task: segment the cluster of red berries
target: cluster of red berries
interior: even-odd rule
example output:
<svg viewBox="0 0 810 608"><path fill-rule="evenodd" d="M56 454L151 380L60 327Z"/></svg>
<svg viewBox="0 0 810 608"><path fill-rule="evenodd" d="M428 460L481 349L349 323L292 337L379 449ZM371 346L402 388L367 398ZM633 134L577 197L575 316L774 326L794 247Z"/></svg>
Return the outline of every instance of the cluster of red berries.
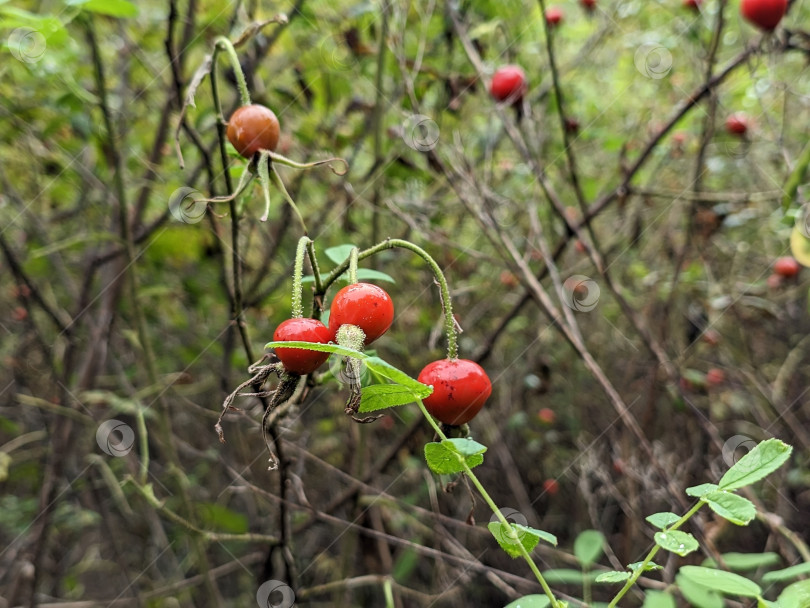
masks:
<svg viewBox="0 0 810 608"><path fill-rule="evenodd" d="M274 341L302 341L326 344L335 341L338 329L343 325L349 324L359 327L365 334L364 344L367 346L383 335L391 326L394 316L393 300L383 288L367 283L356 283L343 288L334 296L330 310L328 327L317 319L299 318L289 319L281 323L274 332ZM491 393L491 383L485 371L475 362L462 359L443 359L427 364L418 376L418 381L433 387L433 393L424 400L425 408L440 422L456 426L467 423L476 416ZM325 362L330 354L295 348L276 348L275 351L287 371L303 375L314 372Z"/></svg>

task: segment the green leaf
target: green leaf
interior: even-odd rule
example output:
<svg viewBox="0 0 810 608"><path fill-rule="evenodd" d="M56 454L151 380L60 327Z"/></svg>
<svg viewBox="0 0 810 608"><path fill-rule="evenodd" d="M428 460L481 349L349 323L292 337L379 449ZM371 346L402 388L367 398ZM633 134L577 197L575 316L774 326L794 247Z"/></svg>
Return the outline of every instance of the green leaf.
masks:
<svg viewBox="0 0 810 608"><path fill-rule="evenodd" d="M343 356L347 356L363 360L369 359L369 356L359 351L333 344L314 343L302 341L271 341L266 344L264 348L276 348L280 347L289 348L296 348L321 352L327 352Z"/></svg>
<svg viewBox="0 0 810 608"><path fill-rule="evenodd" d="M447 475L463 472L464 470L463 464L464 458L461 454L442 443L432 442L426 444L424 448L425 458L429 468L436 474Z"/></svg>
<svg viewBox="0 0 810 608"><path fill-rule="evenodd" d="M376 356L367 356L363 361L371 372L388 379L395 383L408 388L414 396L423 399L429 396L432 392L431 387L425 385L410 377L410 376Z"/></svg>
<svg viewBox="0 0 810 608"><path fill-rule="evenodd" d="M466 457L481 455L487 451L487 447L484 445L469 438L450 438L452 439L443 440L441 444L448 445L452 445L455 450Z"/></svg>
<svg viewBox="0 0 810 608"><path fill-rule="evenodd" d="M203 502L197 506L200 510L201 522L208 528L235 534L242 534L248 532L248 521L247 516L239 512L234 511L220 504Z"/></svg>
<svg viewBox="0 0 810 608"><path fill-rule="evenodd" d="M383 272L372 269L362 268L358 268L357 273L357 277L359 281L370 280L375 280L384 281L392 283L396 283L396 280L391 276Z"/></svg>
<svg viewBox="0 0 810 608"><path fill-rule="evenodd" d="M430 469L435 473L448 475L463 472L465 462L471 469L483 463L483 454L487 448L481 444L469 439L448 439L440 443L434 442L425 445L425 458Z"/></svg>
<svg viewBox="0 0 810 608"><path fill-rule="evenodd" d="M792 451L792 447L777 439L769 439L760 443L733 465L720 480L719 487L724 490L733 490L747 486L765 477L783 465L788 459Z"/></svg>
<svg viewBox="0 0 810 608"><path fill-rule="evenodd" d="M687 495L695 497L701 497L708 493L716 491L718 488L717 484L708 483L704 483L699 485L690 487L686 489Z"/></svg>
<svg viewBox="0 0 810 608"><path fill-rule="evenodd" d="M680 518L680 516L674 513L668 512L660 512L651 515L645 518L652 525L662 530L676 523Z"/></svg>
<svg viewBox="0 0 810 608"><path fill-rule="evenodd" d="M754 570L763 567L771 566L779 562L780 558L778 554L772 552L764 553L740 553L730 552L721 555L723 562L730 570L741 571ZM715 568L719 566L714 559L708 558L701 565L705 567ZM771 572L763 576L763 581L765 581Z"/></svg>
<svg viewBox="0 0 810 608"><path fill-rule="evenodd" d="M550 600L546 595L538 594L534 594L532 595L524 596L506 605L505 608L545 608L550 605Z"/></svg>
<svg viewBox="0 0 810 608"><path fill-rule="evenodd" d="M705 495L702 498L714 512L731 522L737 525L746 525L752 521L756 515L756 509L753 503L745 498L729 492L721 491L716 491Z"/></svg>
<svg viewBox="0 0 810 608"><path fill-rule="evenodd" d="M596 577L595 582L598 583L618 583L623 582L627 580L631 577L631 573L626 571L610 571L601 573Z"/></svg>
<svg viewBox="0 0 810 608"><path fill-rule="evenodd" d="M661 570L663 567L653 562L648 562L645 567L643 571L650 571ZM634 571L640 567L643 562L634 562L627 566L629 570Z"/></svg>
<svg viewBox="0 0 810 608"><path fill-rule="evenodd" d="M762 579L766 583L786 581L797 577L801 575L810 574L810 562L807 562L792 566L784 569L772 571L765 574Z"/></svg>
<svg viewBox="0 0 810 608"><path fill-rule="evenodd" d="M550 533L519 524L511 522L507 525L499 521L492 521L488 523L488 528L503 550L512 557L515 558L522 555L521 546L530 553L541 539L555 546L558 543L556 537Z"/></svg>
<svg viewBox="0 0 810 608"><path fill-rule="evenodd" d="M649 591L645 593L644 602L642 608L676 608L676 603L673 597L669 593L658 591Z"/></svg>
<svg viewBox="0 0 810 608"><path fill-rule="evenodd" d="M777 600L777 605L781 608L806 608L810 607L810 580L804 580L792 584L785 588L779 596Z"/></svg>
<svg viewBox="0 0 810 608"><path fill-rule="evenodd" d="M400 406L414 402L415 398L410 388L396 384L373 384L362 389L362 393L359 408L360 413L371 412L392 407Z"/></svg>
<svg viewBox="0 0 810 608"><path fill-rule="evenodd" d="M333 262L338 265L342 263L349 258L351 251L356 246L351 244L344 244L337 246L328 248L324 252L327 257Z"/></svg>
<svg viewBox="0 0 810 608"><path fill-rule="evenodd" d="M78 6L83 10L112 17L123 18L130 18L138 16L138 10L137 6L126 0L68 0L67 5Z"/></svg>
<svg viewBox="0 0 810 608"><path fill-rule="evenodd" d="M684 556L698 549L698 541L689 533L676 530L657 532L654 537L656 544L664 549L682 556Z"/></svg>
<svg viewBox="0 0 810 608"><path fill-rule="evenodd" d="M681 575L699 584L723 594L747 597L756 597L762 594L762 589L754 582L737 574L720 570L698 566L682 566L679 571Z"/></svg>
<svg viewBox="0 0 810 608"><path fill-rule="evenodd" d="M605 537L600 531L594 530L586 530L577 536L574 543L574 554L585 569L598 561L602 554L605 541Z"/></svg>
<svg viewBox="0 0 810 608"><path fill-rule="evenodd" d="M675 580L676 584L684 597L689 603L689 604L698 608L724 608L724 602L722 596L710 589L678 573Z"/></svg>

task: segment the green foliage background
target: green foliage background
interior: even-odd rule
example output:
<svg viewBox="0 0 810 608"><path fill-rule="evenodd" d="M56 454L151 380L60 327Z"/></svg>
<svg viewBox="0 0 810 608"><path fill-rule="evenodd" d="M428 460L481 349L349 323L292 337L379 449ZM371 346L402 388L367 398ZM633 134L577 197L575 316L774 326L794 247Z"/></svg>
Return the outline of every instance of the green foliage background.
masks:
<svg viewBox="0 0 810 608"><path fill-rule="evenodd" d="M186 186L213 197L227 194L217 148L216 115L207 78L198 89L178 136L186 167L179 166L173 138L188 85L219 35L236 40L249 24L287 13L288 25L268 24L238 49L254 102L272 107L281 121L280 153L302 162L342 156L351 168L342 178L323 167L304 171L279 168L327 268L326 248L349 243L364 249L385 238L408 238L434 255L450 282L463 356L483 363L494 383L493 397L471 425L473 437L490 447L478 473L498 502L559 537L559 546L536 549L544 568L571 567L573 539L584 529L599 529L612 547L605 568L641 560L653 537L644 516L681 508L670 490L718 479L729 466L721 448L739 436L753 443L774 435L796 447L791 464L755 489L760 511L780 517L785 529L757 520L744 533L707 516L694 525L713 559L720 551L779 552L782 568L803 560L787 532L808 541L808 272L768 285L773 259L786 254L795 215L810 193L802 179L786 214L781 205L784 185L807 145L810 104L808 2L795 0L778 33L766 38L740 19L737 2L708 0L694 13L675 0L601 0L593 15L564 0L565 22L551 33L563 104L554 92L540 4L528 2L162 2L0 1L0 362L0 595L11 605L86 600L103 605L251 605L263 580L291 580L300 605L383 605L383 576L392 576L396 605L505 605L522 593L537 592L524 566L500 553L485 526L490 515L457 478L432 478L421 455L433 432L410 405L371 425L357 425L342 414L347 393L334 382L317 385L273 427L284 472L270 471L260 433L261 403L244 396L223 423L228 444L219 444L213 429L224 397L246 379L250 359L236 329L232 307L232 221L227 204L213 203L200 223L181 223L168 210L173 191ZM301 229L277 191L268 222L259 222L264 204L257 184L238 203L244 325L255 360L290 311L292 263ZM405 251L386 251L362 264L389 274L397 315L393 328L373 346L381 357L415 376L425 364L443 356L440 297L425 264ZM587 350L619 393L655 452L655 467L592 373L540 304L530 278L546 268L540 238L557 248L559 276L587 276L600 288L597 307L573 314ZM586 246L597 249L627 304L625 309L538 184L540 173L574 225L582 220L564 148L559 108L580 127L567 135L586 204L607 200L649 144L651 153L629 183L594 216ZM485 85L497 65L523 65L530 84L522 112L492 102ZM122 459L105 455L95 440L99 423L115 417L134 429L135 447ZM122 179L134 256L128 264L119 218L116 178ZM232 73L223 62L217 66L226 114L239 104ZM757 48L694 105L688 100L750 46ZM725 117L742 110L752 123L745 141L724 132ZM112 142L99 107L97 65L101 64L115 138ZM419 149L413 115L424 115L437 138L430 150ZM647 48L658 48L671 67L661 78L648 78ZM678 376L667 375L638 327L659 343ZM563 311L559 291L544 273L540 282ZM234 183L245 164L229 149ZM706 371L723 369L722 385L707 384ZM542 407L557 414L551 425L536 416ZM559 480L559 494L545 491L547 479ZM483 82L469 53L481 58ZM151 456L144 474L143 440ZM94 62L90 31L100 50Z"/></svg>

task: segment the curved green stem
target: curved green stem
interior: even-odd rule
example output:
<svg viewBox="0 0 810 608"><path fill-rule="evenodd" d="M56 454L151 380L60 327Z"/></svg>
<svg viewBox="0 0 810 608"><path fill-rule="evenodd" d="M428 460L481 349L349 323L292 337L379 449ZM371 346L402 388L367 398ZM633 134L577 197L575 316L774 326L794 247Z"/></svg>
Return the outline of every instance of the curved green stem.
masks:
<svg viewBox="0 0 810 608"><path fill-rule="evenodd" d="M357 277L358 255L359 251L357 247L353 247L350 253L349 260L349 280L350 284L356 284L358 281Z"/></svg>
<svg viewBox="0 0 810 608"><path fill-rule="evenodd" d="M270 197L269 186L271 182L277 187L292 208L303 229L305 236L308 232L302 215L295 202L290 195L272 163L270 151L265 150L261 150L258 165L259 175L262 186L265 199L265 211L260 220L264 221L268 220L270 208Z"/></svg>
<svg viewBox="0 0 810 608"><path fill-rule="evenodd" d="M662 547L655 545L649 552L641 563L634 570L631 576L622 588L608 605L608 608L614 608L635 583L644 572L646 567L653 559ZM685 523L705 504L705 501L699 500L693 507L676 522L671 526L665 530L670 531L676 530Z"/></svg>
<svg viewBox="0 0 810 608"><path fill-rule="evenodd" d="M341 176L347 174L349 167L348 163L345 159L338 157L334 157L318 161L307 163L300 163L275 152L267 151L270 157L275 163L298 169L305 169L327 164L335 174ZM342 172L335 169L332 165L333 162L338 162L343 164L343 168Z"/></svg>
<svg viewBox="0 0 810 608"><path fill-rule="evenodd" d="M463 469L464 474L468 477L497 518L501 524L508 527L515 540L515 544L520 550L522 557L532 571L551 603L552 608L559 608L559 604L551 589L529 553L520 541L514 529L476 476L463 458L458 459ZM416 401L423 415L434 429L441 440L447 440L446 436L425 407L421 399L417 399Z"/></svg>
<svg viewBox="0 0 810 608"><path fill-rule="evenodd" d="M303 236L299 240L297 248L294 267L293 288L291 301L292 305L292 310L291 314L293 318L303 318L303 288L302 284L304 259L307 248L311 241L307 236Z"/></svg>
<svg viewBox="0 0 810 608"><path fill-rule="evenodd" d="M242 105L250 105L251 101L247 83L237 54L233 45L229 39L223 36L218 36L215 41L215 48L212 60L212 76L215 71L216 59L219 50L225 50L228 56L235 75Z"/></svg>
<svg viewBox="0 0 810 608"><path fill-rule="evenodd" d="M445 319L444 328L447 339L447 359L458 359L458 329L453 315L451 298L449 288L445 277L441 269L434 259L423 249L411 242L400 239L387 239L380 243L358 253L358 260L364 259L384 250L395 248L403 248L412 251L424 260L430 267L439 286ZM324 279L322 289L316 291L316 295L324 295L333 282L349 269L350 260L348 259L334 268Z"/></svg>

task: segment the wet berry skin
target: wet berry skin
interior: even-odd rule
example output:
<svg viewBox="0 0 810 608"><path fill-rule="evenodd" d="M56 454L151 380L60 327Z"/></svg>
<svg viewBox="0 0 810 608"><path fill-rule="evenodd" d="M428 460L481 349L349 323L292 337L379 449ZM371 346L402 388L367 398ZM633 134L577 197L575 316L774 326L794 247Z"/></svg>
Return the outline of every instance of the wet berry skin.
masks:
<svg viewBox="0 0 810 608"><path fill-rule="evenodd" d="M308 318L292 318L281 323L276 329L273 337L274 341L300 341L322 343L327 343L331 340L332 336L329 330L321 321ZM303 375L312 373L325 362L330 353L313 351L303 349L278 347L274 350L287 371Z"/></svg>
<svg viewBox="0 0 810 608"><path fill-rule="evenodd" d="M420 373L418 377L419 382L433 387L433 393L424 400L425 407L432 416L441 422L450 425L457 426L467 423L477 415L492 392L491 382L483 368L473 361L461 359L443 359L428 364Z"/></svg>
<svg viewBox="0 0 810 608"><path fill-rule="evenodd" d="M394 316L394 308L392 299L385 290L375 285L367 283L355 283L342 288L334 297L330 308L329 329L334 340L338 329L341 325L348 324L355 325L361 328L365 334L364 345L369 345L385 333L391 326Z"/></svg>

